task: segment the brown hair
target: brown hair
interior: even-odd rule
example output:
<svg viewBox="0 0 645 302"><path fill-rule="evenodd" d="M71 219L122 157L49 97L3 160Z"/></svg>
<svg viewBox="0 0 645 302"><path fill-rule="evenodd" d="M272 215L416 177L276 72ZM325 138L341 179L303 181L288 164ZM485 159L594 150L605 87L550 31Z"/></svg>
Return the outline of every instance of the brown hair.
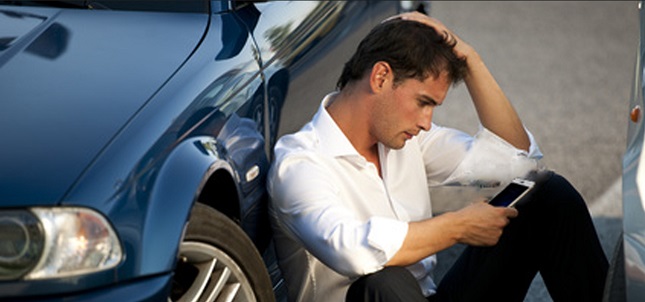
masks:
<svg viewBox="0 0 645 302"><path fill-rule="evenodd" d="M345 65L342 73L337 83L337 87L340 91L350 82L361 79L366 72L370 70L376 62L383 61L387 62L393 70L395 84L410 78L424 80L430 75L437 77L445 70L448 74L449 79L454 85L462 81L466 73L466 60L455 55L454 48L456 41L447 35L440 35L434 28L418 22L398 19L393 19L378 25L361 41L355 53Z"/></svg>

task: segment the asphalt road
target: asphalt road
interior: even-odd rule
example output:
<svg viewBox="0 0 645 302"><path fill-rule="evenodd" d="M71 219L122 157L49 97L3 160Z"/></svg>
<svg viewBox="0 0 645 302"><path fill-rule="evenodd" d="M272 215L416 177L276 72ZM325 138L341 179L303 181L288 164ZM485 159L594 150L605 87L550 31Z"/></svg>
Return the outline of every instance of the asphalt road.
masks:
<svg viewBox="0 0 645 302"><path fill-rule="evenodd" d="M620 178L622 166L621 159L624 150L635 59L638 42L638 6L636 1L510 2L492 2L438 1L432 3L430 15L439 19L479 52L516 108L525 124L535 136L544 155L543 161L547 166L568 178L579 190L589 205L605 251L610 256L620 228L622 213L620 205ZM463 85L455 88L448 96L444 104L435 114L435 122L475 133L478 127L476 115ZM550 301L542 282L537 277L525 301Z"/></svg>

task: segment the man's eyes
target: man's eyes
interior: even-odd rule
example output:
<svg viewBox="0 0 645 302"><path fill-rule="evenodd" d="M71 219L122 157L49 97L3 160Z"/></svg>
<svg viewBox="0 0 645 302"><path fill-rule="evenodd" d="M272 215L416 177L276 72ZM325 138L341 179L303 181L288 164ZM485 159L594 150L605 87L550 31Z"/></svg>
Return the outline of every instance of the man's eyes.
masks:
<svg viewBox="0 0 645 302"><path fill-rule="evenodd" d="M435 102L427 100L421 99L419 99L418 102L419 106L422 107L430 106L431 107L435 107L437 104Z"/></svg>

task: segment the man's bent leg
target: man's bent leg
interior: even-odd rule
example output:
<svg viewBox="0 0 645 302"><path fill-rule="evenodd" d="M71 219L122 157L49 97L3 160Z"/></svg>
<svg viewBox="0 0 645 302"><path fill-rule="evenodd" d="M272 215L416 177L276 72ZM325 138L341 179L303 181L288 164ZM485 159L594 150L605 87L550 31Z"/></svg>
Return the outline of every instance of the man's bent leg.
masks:
<svg viewBox="0 0 645 302"><path fill-rule="evenodd" d="M565 179L558 175L553 175L538 188L529 200L517 206L519 216L511 220L497 245L490 247L468 247L440 283L436 299L442 301L522 301L536 273L540 270L550 294L555 301L600 301L608 265L600 244L592 221L583 199L578 193Z"/></svg>
<svg viewBox="0 0 645 302"><path fill-rule="evenodd" d="M564 179L557 175L552 180L546 184L547 188L539 198L549 205L544 209L550 216L544 219L552 221L550 232L542 232L545 245L550 247L543 250L544 255L541 259L540 272L552 297L556 301L600 301L602 297L608 266L607 258L603 251L591 218L582 198L576 190Z"/></svg>
<svg viewBox="0 0 645 302"><path fill-rule="evenodd" d="M380 301L385 302L408 301L412 302L417 301L427 302L422 293L417 281L409 271L403 267L386 267L381 271L361 277L351 285L347 293L346 301L351 302L376 302Z"/></svg>

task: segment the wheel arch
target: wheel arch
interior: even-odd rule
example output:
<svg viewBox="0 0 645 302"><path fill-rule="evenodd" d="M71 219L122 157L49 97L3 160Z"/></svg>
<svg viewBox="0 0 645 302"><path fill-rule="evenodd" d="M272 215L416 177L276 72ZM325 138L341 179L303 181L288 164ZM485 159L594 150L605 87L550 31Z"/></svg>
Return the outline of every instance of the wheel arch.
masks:
<svg viewBox="0 0 645 302"><path fill-rule="evenodd" d="M221 212L239 224L240 210L239 206L240 196L236 180L238 176L233 167L222 155L224 152L213 137L193 137L177 145L159 169L150 194L150 200L140 245L142 249L140 267L142 273L158 273L161 265L165 271L172 270L176 262L180 243L184 235L186 225L195 202L201 202ZM219 195L224 194L225 198Z"/></svg>
<svg viewBox="0 0 645 302"><path fill-rule="evenodd" d="M233 171L230 167L224 168L219 164L214 167L204 176L204 183L199 192L195 201L202 203L222 213L234 221L239 225L241 212L240 211L240 190L236 184Z"/></svg>
<svg viewBox="0 0 645 302"><path fill-rule="evenodd" d="M284 93L282 94L287 95L290 78L289 71L284 68L279 70L272 75L270 75L270 77L267 88L268 87L277 87Z"/></svg>

